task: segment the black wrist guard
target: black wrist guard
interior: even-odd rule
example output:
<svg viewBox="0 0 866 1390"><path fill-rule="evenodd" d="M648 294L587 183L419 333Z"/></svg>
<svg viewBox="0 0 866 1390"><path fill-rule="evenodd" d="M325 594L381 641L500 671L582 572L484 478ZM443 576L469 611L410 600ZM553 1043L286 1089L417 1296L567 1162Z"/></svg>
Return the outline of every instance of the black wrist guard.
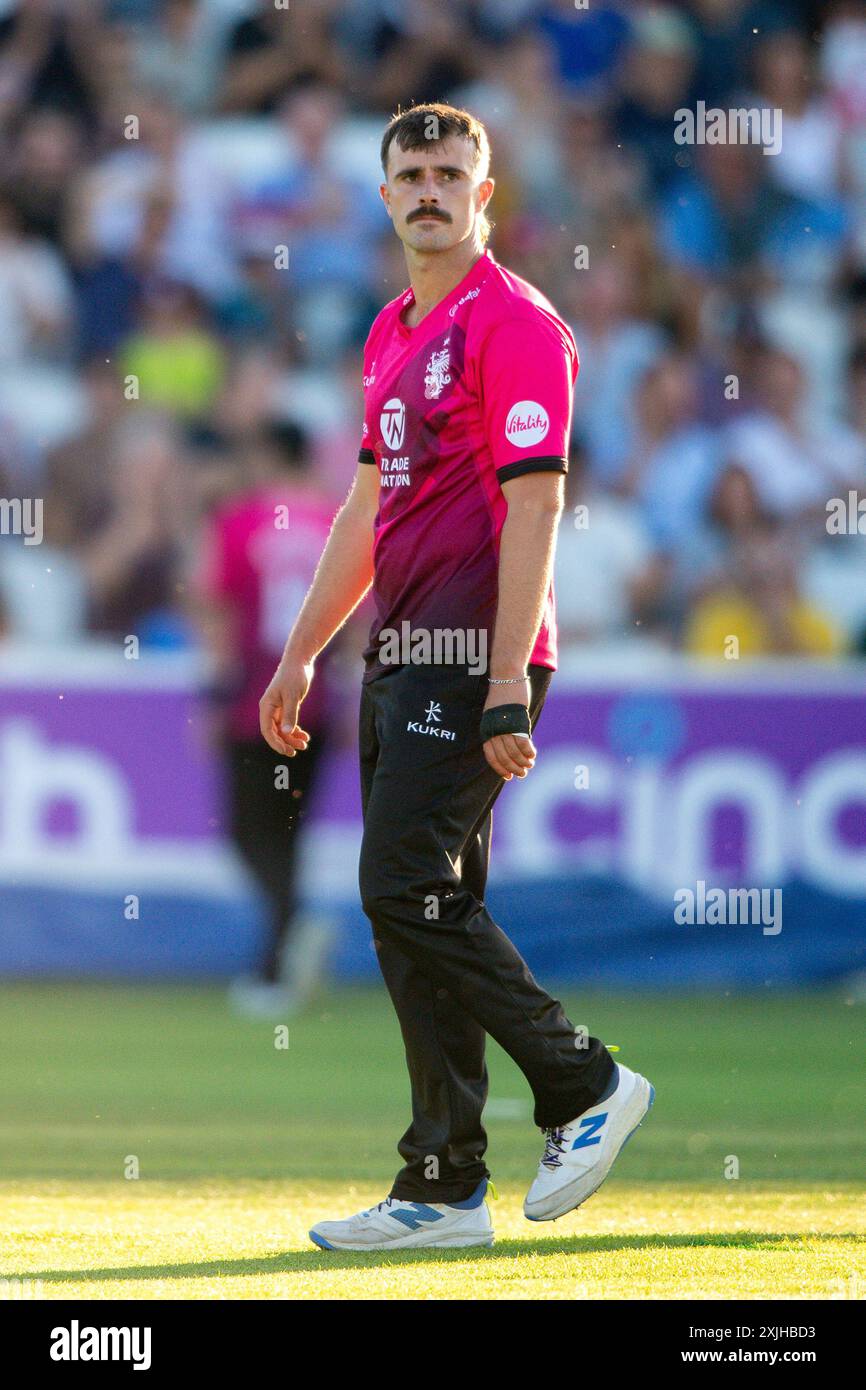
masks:
<svg viewBox="0 0 866 1390"><path fill-rule="evenodd" d="M523 705L514 703L488 709L483 712L480 725L482 743L497 735L509 733L531 735L531 726L528 709Z"/></svg>

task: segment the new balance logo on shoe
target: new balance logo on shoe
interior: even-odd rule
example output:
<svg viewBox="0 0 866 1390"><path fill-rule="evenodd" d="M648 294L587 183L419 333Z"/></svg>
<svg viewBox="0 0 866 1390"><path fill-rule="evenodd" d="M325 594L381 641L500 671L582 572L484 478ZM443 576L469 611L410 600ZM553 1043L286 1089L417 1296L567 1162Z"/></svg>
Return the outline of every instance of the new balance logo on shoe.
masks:
<svg viewBox="0 0 866 1390"><path fill-rule="evenodd" d="M390 1213L391 1217L405 1226L412 1232L421 1229L422 1222L435 1222L443 1219L443 1215L430 1206L420 1203L411 1203L411 1211L405 1207Z"/></svg>
<svg viewBox="0 0 866 1390"><path fill-rule="evenodd" d="M427 1203L389 1197L375 1206L345 1219L319 1222L309 1233L312 1241L320 1250L370 1250L491 1246L495 1237L488 1207L484 1199L488 1180L482 1179L472 1196L455 1204Z"/></svg>
<svg viewBox="0 0 866 1390"><path fill-rule="evenodd" d="M572 1150L591 1146L600 1143L600 1137L598 1133L608 1118L607 1112L584 1119L580 1121L581 1132L572 1144Z"/></svg>

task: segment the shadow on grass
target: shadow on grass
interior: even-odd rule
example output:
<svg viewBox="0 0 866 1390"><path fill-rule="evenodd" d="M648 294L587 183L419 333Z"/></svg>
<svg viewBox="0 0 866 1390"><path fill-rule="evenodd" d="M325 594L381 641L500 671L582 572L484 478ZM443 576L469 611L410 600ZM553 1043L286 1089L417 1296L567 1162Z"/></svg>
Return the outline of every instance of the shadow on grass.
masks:
<svg viewBox="0 0 866 1390"><path fill-rule="evenodd" d="M804 1240L828 1239L862 1242L865 1237L855 1232L795 1233L742 1231L704 1234L687 1233L664 1235L546 1237L538 1239L501 1239L492 1248L444 1249L418 1249L364 1252L311 1250L280 1252L257 1258L214 1260L192 1263L29 1271L24 1276L0 1273L0 1277L49 1282L92 1282L180 1278L249 1277L266 1274L327 1272L336 1269L389 1267L421 1263L444 1262L453 1264L502 1261L524 1256L588 1255L626 1250L681 1248L781 1249L790 1244L796 1246Z"/></svg>

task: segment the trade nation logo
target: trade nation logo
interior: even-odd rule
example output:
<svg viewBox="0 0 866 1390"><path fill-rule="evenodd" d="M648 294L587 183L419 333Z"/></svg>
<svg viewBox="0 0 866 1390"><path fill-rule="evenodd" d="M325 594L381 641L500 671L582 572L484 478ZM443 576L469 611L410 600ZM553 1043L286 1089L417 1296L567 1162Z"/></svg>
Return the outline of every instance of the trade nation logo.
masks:
<svg viewBox="0 0 866 1390"><path fill-rule="evenodd" d="M400 399L395 397L386 402L382 409L380 416L380 426L384 441L390 449L397 450L402 447L405 431L405 403Z"/></svg>

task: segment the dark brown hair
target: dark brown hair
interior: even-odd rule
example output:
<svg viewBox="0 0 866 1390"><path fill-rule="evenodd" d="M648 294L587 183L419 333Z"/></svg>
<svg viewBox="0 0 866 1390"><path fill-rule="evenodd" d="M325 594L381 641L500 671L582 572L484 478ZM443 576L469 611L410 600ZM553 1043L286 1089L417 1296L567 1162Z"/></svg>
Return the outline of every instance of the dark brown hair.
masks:
<svg viewBox="0 0 866 1390"><path fill-rule="evenodd" d="M444 103L426 103L413 106L393 116L384 133L381 146L381 159L383 171L387 172L387 165L390 148L394 141L403 151L422 149L441 143L453 136L462 136L470 141L475 151L474 165L483 165L485 174L489 165L490 151L487 133L482 123L468 112Z"/></svg>

